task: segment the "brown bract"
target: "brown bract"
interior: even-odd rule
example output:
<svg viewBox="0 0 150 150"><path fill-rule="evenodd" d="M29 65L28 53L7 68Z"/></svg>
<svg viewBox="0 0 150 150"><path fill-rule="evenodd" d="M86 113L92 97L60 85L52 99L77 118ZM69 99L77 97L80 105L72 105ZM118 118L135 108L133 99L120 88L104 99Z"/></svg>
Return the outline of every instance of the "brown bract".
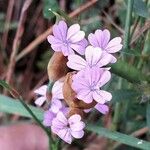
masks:
<svg viewBox="0 0 150 150"><path fill-rule="evenodd" d="M88 104L84 102L83 101L76 98L76 94L71 87L72 81L72 76L76 73L74 72L69 72L71 73L67 73L67 75L66 75L63 87L63 93L64 99L70 108L75 109L75 108L78 109L83 109L81 110L93 108L97 103L97 102L93 100L93 102Z"/></svg>
<svg viewBox="0 0 150 150"><path fill-rule="evenodd" d="M60 52L54 52L54 53L49 62L48 65L47 69L48 73L49 80L54 82L60 78L67 74L68 70L69 70L66 64L67 62L67 58Z"/></svg>

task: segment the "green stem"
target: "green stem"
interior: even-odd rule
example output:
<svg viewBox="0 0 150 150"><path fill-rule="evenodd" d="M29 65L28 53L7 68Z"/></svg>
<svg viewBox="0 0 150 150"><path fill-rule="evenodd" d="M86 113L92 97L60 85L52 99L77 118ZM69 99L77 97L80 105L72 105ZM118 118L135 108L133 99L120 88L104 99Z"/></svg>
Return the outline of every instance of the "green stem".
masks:
<svg viewBox="0 0 150 150"><path fill-rule="evenodd" d="M130 38L130 30L131 22L132 12L133 4L133 0L128 0L127 9L127 13L125 25L125 29L124 40L123 46L124 44L124 50L128 49L129 48ZM117 102L115 106L113 121L112 123L111 130L117 130L119 122L120 122L120 116L121 106L122 104ZM123 80L121 77L119 80L118 87L118 89L121 89ZM122 52L122 60L125 60L125 58Z"/></svg>

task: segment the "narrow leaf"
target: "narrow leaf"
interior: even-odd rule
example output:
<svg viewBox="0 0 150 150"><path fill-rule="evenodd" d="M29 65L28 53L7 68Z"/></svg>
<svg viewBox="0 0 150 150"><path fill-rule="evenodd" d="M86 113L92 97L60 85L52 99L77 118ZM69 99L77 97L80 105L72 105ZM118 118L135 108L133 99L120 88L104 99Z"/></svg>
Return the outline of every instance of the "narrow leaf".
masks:
<svg viewBox="0 0 150 150"><path fill-rule="evenodd" d="M28 113L28 112L19 101L16 100L9 97L3 96L5 95L0 95L0 112L10 113L11 114L15 114L26 117L31 118L33 117ZM28 105L29 107L39 120L43 120L43 110L42 110L39 108L33 107L35 106Z"/></svg>
<svg viewBox="0 0 150 150"><path fill-rule="evenodd" d="M101 136L114 140L118 142L120 142L127 145L142 149L147 150L149 150L150 148L150 142L149 142L142 140L139 139L132 136L131 136L117 132L114 132L109 130L105 128L94 125L88 125L87 128L88 131L91 131L96 133Z"/></svg>

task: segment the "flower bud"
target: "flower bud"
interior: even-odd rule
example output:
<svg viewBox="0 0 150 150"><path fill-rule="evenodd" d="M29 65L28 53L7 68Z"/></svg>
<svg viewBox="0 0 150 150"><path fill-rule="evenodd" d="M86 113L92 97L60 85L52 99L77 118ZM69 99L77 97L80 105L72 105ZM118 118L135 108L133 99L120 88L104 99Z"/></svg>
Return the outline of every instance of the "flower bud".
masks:
<svg viewBox="0 0 150 150"><path fill-rule="evenodd" d="M48 76L50 81L55 81L62 77L63 76L68 72L68 68L66 64L67 62L67 58L60 52L54 52L54 53L50 60L48 64L47 70L48 72Z"/></svg>

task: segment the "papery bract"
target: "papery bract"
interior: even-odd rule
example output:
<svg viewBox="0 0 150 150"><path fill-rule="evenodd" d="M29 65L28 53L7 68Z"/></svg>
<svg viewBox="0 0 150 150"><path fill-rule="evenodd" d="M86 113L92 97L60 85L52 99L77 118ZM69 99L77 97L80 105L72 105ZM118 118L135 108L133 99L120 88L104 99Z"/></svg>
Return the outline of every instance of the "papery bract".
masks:
<svg viewBox="0 0 150 150"><path fill-rule="evenodd" d="M110 80L111 76L110 72L108 70L97 68L99 67L92 67L94 68L90 68L83 70L85 71L81 71L75 75L74 75L72 84L72 88L76 93L77 98L85 102L86 103L90 103L94 100L99 103L101 104L105 104L104 103L111 100L112 96L109 92L99 89L104 85Z"/></svg>
<svg viewBox="0 0 150 150"><path fill-rule="evenodd" d="M53 35L49 35L47 38L49 43L50 43L53 50L57 52L62 52L64 56L67 56L71 54L74 54L74 50L80 54L84 56L85 48L88 44L87 40L84 38L85 34L83 31L80 31L80 27L79 24L75 24L71 25L68 29L66 22L65 24L65 21L59 21L59 23L54 25L53 28Z"/></svg>
<svg viewBox="0 0 150 150"><path fill-rule="evenodd" d="M88 39L90 43L92 46L101 48L104 52L105 51L106 54L110 54L115 53L121 50L123 46L121 43L122 39L120 37L116 37L111 40L110 39L110 33L106 28L105 30L101 31L103 30L96 30L94 34L92 33L89 34ZM117 60L112 54L111 57L112 55L112 59L111 63L115 63Z"/></svg>
<svg viewBox="0 0 150 150"><path fill-rule="evenodd" d="M88 46L85 51L85 59L84 59L80 56L73 54L75 55L69 55L68 58L67 66L72 69L77 70L81 70L86 68L87 67L91 68L96 66L98 67L102 67L106 65L111 62L111 58L112 58L110 54L108 54L106 55L101 49L97 47L98 48L94 48L93 46Z"/></svg>
<svg viewBox="0 0 150 150"><path fill-rule="evenodd" d="M62 112L58 112L57 117L53 119L51 128L52 132L58 135L61 139L70 144L71 144L71 143L73 139L73 138L77 138L78 139L83 137L84 133L83 128L84 130L85 125L84 122L81 121L81 116L77 114L72 115L68 120Z"/></svg>

